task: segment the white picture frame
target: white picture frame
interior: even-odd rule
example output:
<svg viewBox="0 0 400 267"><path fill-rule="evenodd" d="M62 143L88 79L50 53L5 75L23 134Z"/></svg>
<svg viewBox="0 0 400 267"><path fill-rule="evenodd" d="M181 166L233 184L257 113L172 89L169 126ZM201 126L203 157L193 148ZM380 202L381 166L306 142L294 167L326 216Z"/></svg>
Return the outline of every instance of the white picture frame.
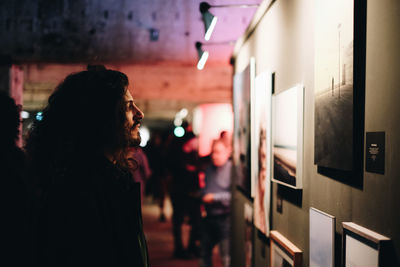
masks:
<svg viewBox="0 0 400 267"><path fill-rule="evenodd" d="M334 252L335 248L335 226L336 218L333 216L326 213L315 208L311 207L309 211L310 224L309 226L310 228L309 233L310 237L309 239L310 267L335 267L335 256Z"/></svg>
<svg viewBox="0 0 400 267"><path fill-rule="evenodd" d="M271 101L272 95L272 72L265 71L256 76L255 80L255 84L252 96L252 115L251 132L252 136L251 149L251 175L253 183L252 185L254 196L254 225L262 233L268 237L270 228L270 202L271 180L271 157L272 153L271 142L272 133L271 124L271 117L272 105Z"/></svg>
<svg viewBox="0 0 400 267"><path fill-rule="evenodd" d="M271 181L296 189L302 189L303 165L303 155L304 107L304 86L299 84L298 85L272 96L272 152L273 158L272 177Z"/></svg>
<svg viewBox="0 0 400 267"><path fill-rule="evenodd" d="M342 246L343 259L342 264L343 267L380 267L387 266L387 259L384 258L384 249L391 239L364 227L352 222L342 222L343 229Z"/></svg>

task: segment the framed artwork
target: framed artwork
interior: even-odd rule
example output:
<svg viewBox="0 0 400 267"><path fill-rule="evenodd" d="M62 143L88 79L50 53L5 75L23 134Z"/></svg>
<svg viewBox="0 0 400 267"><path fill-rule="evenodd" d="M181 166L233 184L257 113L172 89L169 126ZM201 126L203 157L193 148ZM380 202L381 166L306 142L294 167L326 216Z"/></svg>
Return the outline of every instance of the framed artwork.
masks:
<svg viewBox="0 0 400 267"><path fill-rule="evenodd" d="M310 234L309 243L310 255L310 267L335 267L334 260L335 236L335 217L319 210L314 208L310 208L309 212L310 222Z"/></svg>
<svg viewBox="0 0 400 267"><path fill-rule="evenodd" d="M251 147L251 129L250 131L251 123L251 109L250 104L252 87L254 87L255 65L255 59L251 57L250 63L243 72L235 75L233 81L233 97L234 119L234 126L233 141L234 145L233 150L233 160L236 171L236 183L239 189L251 200L251 155L250 151Z"/></svg>
<svg viewBox="0 0 400 267"><path fill-rule="evenodd" d="M270 267L302 267L302 251L292 243L285 237L275 230L270 232Z"/></svg>
<svg viewBox="0 0 400 267"><path fill-rule="evenodd" d="M359 0L350 1L346 0L330 1L316 0L315 45L315 131L315 154L314 162L318 167L318 172L327 176L340 179L346 177L357 180L352 183L357 184L362 177L363 167L364 102L365 98L365 1Z"/></svg>
<svg viewBox="0 0 400 267"><path fill-rule="evenodd" d="M270 192L271 160L271 106L272 84L272 74L268 72L264 72L256 76L254 91L252 95L252 121L251 132L252 136L251 157L251 175L253 183L254 193L254 224L257 229L261 231L264 235L269 236Z"/></svg>
<svg viewBox="0 0 400 267"><path fill-rule="evenodd" d="M390 240L389 238L356 224L352 222L342 222L343 230L343 240L342 238L343 245L343 258L342 267L376 267L389 266L384 256L385 248Z"/></svg>
<svg viewBox="0 0 400 267"><path fill-rule="evenodd" d="M253 208L248 203L244 203L244 209L245 229L245 239L244 237L245 243L244 245L245 251L244 250L245 255L245 267L252 267L253 257L253 239L254 233L253 228L254 230L253 223Z"/></svg>
<svg viewBox="0 0 400 267"><path fill-rule="evenodd" d="M304 88L301 84L277 94L272 97L272 119L273 167L272 181L279 183L292 188L298 189L302 189L303 155L303 114Z"/></svg>

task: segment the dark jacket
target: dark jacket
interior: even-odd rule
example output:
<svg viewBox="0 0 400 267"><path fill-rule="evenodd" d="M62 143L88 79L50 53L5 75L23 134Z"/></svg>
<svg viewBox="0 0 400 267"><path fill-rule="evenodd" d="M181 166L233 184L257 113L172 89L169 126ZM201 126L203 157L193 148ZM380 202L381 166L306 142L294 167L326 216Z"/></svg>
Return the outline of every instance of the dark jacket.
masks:
<svg viewBox="0 0 400 267"><path fill-rule="evenodd" d="M121 170L105 158L88 159L83 163L77 163L63 170L59 170L56 179L49 183L44 190L39 203L38 214L36 222L35 244L36 248L35 256L36 266L105 266L109 267L118 266L148 266L147 249L142 227L140 185L133 182L131 175L128 171Z"/></svg>
<svg viewBox="0 0 400 267"><path fill-rule="evenodd" d="M26 266L26 249L28 237L27 212L27 193L25 171L25 158L23 152L15 146L4 146L0 144L0 209L1 213L0 218L0 242L1 246L0 255L0 266L4 267L19 266Z"/></svg>

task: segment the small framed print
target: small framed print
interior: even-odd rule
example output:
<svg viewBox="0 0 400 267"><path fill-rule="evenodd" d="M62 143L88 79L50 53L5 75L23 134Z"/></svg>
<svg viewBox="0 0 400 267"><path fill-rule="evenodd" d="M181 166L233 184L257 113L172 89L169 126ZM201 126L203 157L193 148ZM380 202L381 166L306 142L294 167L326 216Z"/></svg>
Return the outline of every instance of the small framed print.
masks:
<svg viewBox="0 0 400 267"><path fill-rule="evenodd" d="M304 89L303 85L297 85L293 87L277 94L273 94L272 101L272 158L273 162L272 173L272 181L296 189L302 189L303 163L303 139L304 121L303 117L304 111Z"/></svg>
<svg viewBox="0 0 400 267"><path fill-rule="evenodd" d="M390 239L387 237L363 227L352 222L343 222L343 258L342 267L380 267L387 266L387 260L384 256L385 247L389 243Z"/></svg>
<svg viewBox="0 0 400 267"><path fill-rule="evenodd" d="M270 231L270 267L302 267L302 251L276 230L272 230L274 231Z"/></svg>
<svg viewBox="0 0 400 267"><path fill-rule="evenodd" d="M310 222L309 239L309 255L310 267L335 267L334 260L335 236L335 217L315 208L311 207L309 211Z"/></svg>

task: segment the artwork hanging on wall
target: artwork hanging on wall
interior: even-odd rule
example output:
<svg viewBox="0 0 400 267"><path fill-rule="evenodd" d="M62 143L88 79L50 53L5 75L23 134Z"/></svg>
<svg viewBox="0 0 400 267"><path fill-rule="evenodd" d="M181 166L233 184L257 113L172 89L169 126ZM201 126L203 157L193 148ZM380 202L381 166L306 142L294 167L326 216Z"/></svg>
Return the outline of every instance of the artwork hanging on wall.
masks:
<svg viewBox="0 0 400 267"><path fill-rule="evenodd" d="M319 210L314 208L310 208L309 212L310 222L310 237L309 241L310 255L310 267L335 267L334 263L335 233L335 217Z"/></svg>
<svg viewBox="0 0 400 267"><path fill-rule="evenodd" d="M352 222L342 222L343 230L343 258L342 267L375 267L390 266L390 260L384 257L385 251L390 241L388 237L379 234Z"/></svg>
<svg viewBox="0 0 400 267"><path fill-rule="evenodd" d="M245 235L244 239L245 241L244 245L245 251L244 250L245 256L245 267L252 267L253 255L253 235L254 237L253 228L254 230L253 223L253 208L248 203L244 203L244 209L245 229Z"/></svg>
<svg viewBox="0 0 400 267"><path fill-rule="evenodd" d="M233 98L234 118L233 147L233 160L235 168L236 178L236 183L239 189L249 198L251 198L251 155L250 151L251 145L251 127L251 109L250 104L252 87L254 87L255 65L255 59L251 57L250 63L243 72L235 75L233 81Z"/></svg>
<svg viewBox="0 0 400 267"><path fill-rule="evenodd" d="M302 189L303 155L303 124L304 88L301 84L277 94L272 97L272 124L273 156L272 181L279 183L292 188L298 189Z"/></svg>
<svg viewBox="0 0 400 267"><path fill-rule="evenodd" d="M363 154L364 106L365 64L365 8L360 0L350 1L344 0L330 1L316 0L315 45L315 119L315 156L314 161L318 168L318 172L335 178L335 173L338 178L346 176L360 179L362 174Z"/></svg>
<svg viewBox="0 0 400 267"><path fill-rule="evenodd" d="M255 84L254 91L252 95L252 128L251 164L251 175L255 191L254 194L254 224L264 235L269 236L270 193L271 159L271 106L272 84L272 74L268 72L262 72L255 79Z"/></svg>
<svg viewBox="0 0 400 267"><path fill-rule="evenodd" d="M302 267L302 251L285 237L277 231L275 230L270 232L270 267Z"/></svg>

